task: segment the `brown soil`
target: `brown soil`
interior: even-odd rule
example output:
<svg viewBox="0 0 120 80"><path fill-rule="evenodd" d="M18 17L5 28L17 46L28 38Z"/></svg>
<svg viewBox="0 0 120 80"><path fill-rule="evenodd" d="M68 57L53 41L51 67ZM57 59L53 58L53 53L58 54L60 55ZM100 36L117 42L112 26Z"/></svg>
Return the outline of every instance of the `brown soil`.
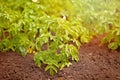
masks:
<svg viewBox="0 0 120 80"><path fill-rule="evenodd" d="M120 80L120 50L116 51L109 50L106 45L102 46L99 46L99 41L101 37L102 36L100 36L95 38L88 44L84 44L79 51L79 62L73 62L73 65L68 68L64 68L63 70L58 72L58 74L53 75L55 76L51 76L50 77L49 72L45 72L43 68L39 68L34 64L33 57L32 55L27 55L27 57L23 57L19 54L11 52L4 53L0 53L0 80Z"/></svg>

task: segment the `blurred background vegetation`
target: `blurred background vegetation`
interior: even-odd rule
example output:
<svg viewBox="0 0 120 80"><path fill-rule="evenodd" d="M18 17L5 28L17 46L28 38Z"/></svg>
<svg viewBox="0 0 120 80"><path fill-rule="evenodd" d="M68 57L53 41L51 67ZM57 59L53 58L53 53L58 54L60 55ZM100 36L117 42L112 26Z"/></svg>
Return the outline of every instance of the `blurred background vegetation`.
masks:
<svg viewBox="0 0 120 80"><path fill-rule="evenodd" d="M8 6L9 9L7 11L11 8L11 10L20 11L22 12L23 11L23 7L28 6L31 10L31 12L33 8L36 9L39 7L40 7L42 14L42 15L46 15L58 17L66 17L69 21L72 20L80 20L84 26L92 30L93 32L93 30L97 33L101 33L106 32L110 29L115 26L119 26L120 24L119 18L120 12L120 1L118 0L36 0L36 2L31 0L23 0L25 1L17 0L0 0L0 8ZM39 5L33 6L28 4L31 2L33 3L31 4L37 4Z"/></svg>

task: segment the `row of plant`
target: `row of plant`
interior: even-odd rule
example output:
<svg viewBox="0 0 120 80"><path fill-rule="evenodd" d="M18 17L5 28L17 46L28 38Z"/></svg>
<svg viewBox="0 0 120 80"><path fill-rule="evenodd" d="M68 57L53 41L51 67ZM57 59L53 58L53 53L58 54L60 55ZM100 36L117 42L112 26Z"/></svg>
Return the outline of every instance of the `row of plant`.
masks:
<svg viewBox="0 0 120 80"><path fill-rule="evenodd" d="M89 34L89 30L88 30L84 27L83 26L79 20L71 20L73 15L74 15L69 8L70 6L72 9L72 4L69 0L63 1L48 0L47 3L43 0L37 2L26 0L23 1L19 0L16 1L12 0L8 0L6 1L1 1L0 4L0 23L1 21L0 28L0 36L1 40L0 45L0 51L4 52L7 51L11 50L22 54L22 56L26 56L28 52L29 53L35 53L34 56L34 60L36 64L40 67L43 64L45 64L45 71L49 70L51 75L53 75L58 69L62 70L65 66L67 66L71 65L71 60L79 61L78 54L78 50L81 44L81 43L88 42L90 39ZM63 9L66 8L68 9ZM67 14L70 13L72 14ZM73 45L75 44L76 46Z"/></svg>
<svg viewBox="0 0 120 80"><path fill-rule="evenodd" d="M109 35L105 38L103 42L109 42L109 43L108 47L112 49L117 49L120 45L120 40L119 35L120 37L119 16L119 11L118 6L120 5L114 6L119 3L116 1L113 5L114 0L107 0L109 1L103 0L98 1L88 0L57 0L23 0L24 1L18 0L1 0L0 3L0 52L10 51L11 50L22 54L22 56L26 56L29 52L34 54L34 60L35 62L39 67L45 64L45 71L49 70L51 75L52 75L56 72L57 74L58 69L62 70L65 66L69 66L73 63L70 62L74 60L79 61L78 54L78 50L83 43L88 43L92 37L90 36L96 35L99 33L108 32Z"/></svg>
<svg viewBox="0 0 120 80"><path fill-rule="evenodd" d="M120 44L120 8L119 10L120 5L120 1L118 0L114 1L116 0L98 0L100 1L92 0L76 0L78 1L74 1L75 5L77 9L78 14L79 12L78 16L80 19L83 25L83 26L87 27L90 31L91 36L92 35L94 35L106 33L108 34L101 40L103 44L106 43L108 44L108 48L113 49L111 50L115 50L119 48Z"/></svg>
<svg viewBox="0 0 120 80"><path fill-rule="evenodd" d="M103 38L102 43L107 43L108 44L108 48L109 48L113 50L119 49L120 45L120 8L119 10L120 4L119 3L120 1L118 0L116 1L114 6L116 7L113 12L114 14L113 13L110 17L110 19L112 15L112 20L109 24L109 28L111 29L107 32L107 35Z"/></svg>

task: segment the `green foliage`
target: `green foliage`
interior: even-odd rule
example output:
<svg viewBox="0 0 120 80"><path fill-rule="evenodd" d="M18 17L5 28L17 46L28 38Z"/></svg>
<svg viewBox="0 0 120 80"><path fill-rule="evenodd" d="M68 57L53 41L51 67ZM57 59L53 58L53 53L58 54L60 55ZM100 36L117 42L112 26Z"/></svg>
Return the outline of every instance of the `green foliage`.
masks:
<svg viewBox="0 0 120 80"><path fill-rule="evenodd" d="M102 43L108 43L108 48L113 49L111 50L115 50L119 48L120 46L120 27L116 27L114 28L110 31L106 37L104 37L104 40L103 38Z"/></svg>
<svg viewBox="0 0 120 80"><path fill-rule="evenodd" d="M120 3L119 5L120 1L118 0L73 0L73 2L77 10L77 13L80 13L76 15L78 16L78 17L82 23L82 25L86 27L90 30L90 34L96 35L99 34L108 33L106 37L102 40L102 43L108 43L108 48L115 50L116 49L120 46L120 33L119 35L120 31L120 26L119 28L120 22Z"/></svg>
<svg viewBox="0 0 120 80"><path fill-rule="evenodd" d="M111 27L110 28L110 24L114 24L115 21L116 23L116 11L119 11L120 3L119 5L120 1L118 0L73 0L73 3L75 3L74 5L76 6L77 12L78 13L80 13L76 16L78 16L83 24L83 26L85 26L91 30L91 34L101 34L105 32L108 32L109 31Z"/></svg>
<svg viewBox="0 0 120 80"><path fill-rule="evenodd" d="M35 2L28 0L22 0L24 1L18 0L5 0L7 1L2 0L1 2L0 0L0 23L1 21L0 28L0 40L1 38L0 47L0 51L8 51L10 50L18 52L22 54L22 56L26 56L28 52L29 53L34 53L35 51L34 59L35 63L40 67L44 64L46 65L45 70L45 71L49 70L51 75L53 75L58 69L62 70L64 67L72 65L71 60L79 61L78 54L78 49L80 48L81 44L81 43L85 43L89 41L90 39L89 34L90 36L89 30L83 26L80 20L74 18L78 17L76 15L76 10L71 0L46 0L48 1L40 0L36 2ZM43 50L42 47L46 47Z"/></svg>
<svg viewBox="0 0 120 80"><path fill-rule="evenodd" d="M113 49L111 50L115 50L119 48L120 46L120 9L116 9L113 16L114 16L114 18L113 23L112 21L109 25L111 28L109 32L107 34L102 41L102 43L108 43L108 48ZM118 7L119 6L120 8L120 5L116 6ZM118 1L118 3L119 3L119 2ZM117 4L116 3L116 5L117 5Z"/></svg>
<svg viewBox="0 0 120 80"><path fill-rule="evenodd" d="M55 72L56 74L58 69L62 70L64 67L69 66L73 63L70 62L73 60L77 61L79 60L78 55L78 50L80 47L82 43L88 43L91 38L91 35L96 35L96 33L100 33L107 32L109 31L109 35L104 40L109 43L108 47L113 49L117 49L120 45L120 31L119 24L120 26L119 15L119 10L118 6L120 6L119 4L119 0L113 1L115 0L61 0L11 0L0 0L0 51L8 51L10 50L18 52L22 54L22 56L26 56L28 52L29 53L35 53L34 56L34 60L36 64L40 67L45 64L45 71L49 70L51 75L54 75Z"/></svg>

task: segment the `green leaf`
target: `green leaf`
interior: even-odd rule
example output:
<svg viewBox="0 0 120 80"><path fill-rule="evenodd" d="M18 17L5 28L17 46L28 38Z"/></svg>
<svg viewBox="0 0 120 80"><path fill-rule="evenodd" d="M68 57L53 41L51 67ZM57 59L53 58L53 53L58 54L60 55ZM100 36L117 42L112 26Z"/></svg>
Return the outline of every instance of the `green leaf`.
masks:
<svg viewBox="0 0 120 80"><path fill-rule="evenodd" d="M45 71L50 70L50 75L54 75L55 71L57 74L57 68L53 65L47 65L45 69Z"/></svg>
<svg viewBox="0 0 120 80"><path fill-rule="evenodd" d="M52 75L54 75L54 70L50 68L50 75L54 76Z"/></svg>
<svg viewBox="0 0 120 80"><path fill-rule="evenodd" d="M118 43L114 42L110 43L109 42L108 48L113 49L111 50L116 50L118 47Z"/></svg>
<svg viewBox="0 0 120 80"><path fill-rule="evenodd" d="M120 34L120 30L116 28L112 31L113 36L114 35L115 35L119 36Z"/></svg>
<svg viewBox="0 0 120 80"><path fill-rule="evenodd" d="M48 64L45 68L45 71L49 70L51 66L49 65Z"/></svg>
<svg viewBox="0 0 120 80"><path fill-rule="evenodd" d="M37 67L41 67L41 63L42 65L41 61L43 61L39 58L42 56L38 53L35 53L34 58L35 64L39 66Z"/></svg>
<svg viewBox="0 0 120 80"><path fill-rule="evenodd" d="M22 46L20 46L19 49L23 57L25 57L27 54L27 50Z"/></svg>
<svg viewBox="0 0 120 80"><path fill-rule="evenodd" d="M55 72L57 73L57 68L54 66L51 67L54 71Z"/></svg>
<svg viewBox="0 0 120 80"><path fill-rule="evenodd" d="M82 43L88 43L89 41L89 36L83 34L81 37L81 39L80 39Z"/></svg>

